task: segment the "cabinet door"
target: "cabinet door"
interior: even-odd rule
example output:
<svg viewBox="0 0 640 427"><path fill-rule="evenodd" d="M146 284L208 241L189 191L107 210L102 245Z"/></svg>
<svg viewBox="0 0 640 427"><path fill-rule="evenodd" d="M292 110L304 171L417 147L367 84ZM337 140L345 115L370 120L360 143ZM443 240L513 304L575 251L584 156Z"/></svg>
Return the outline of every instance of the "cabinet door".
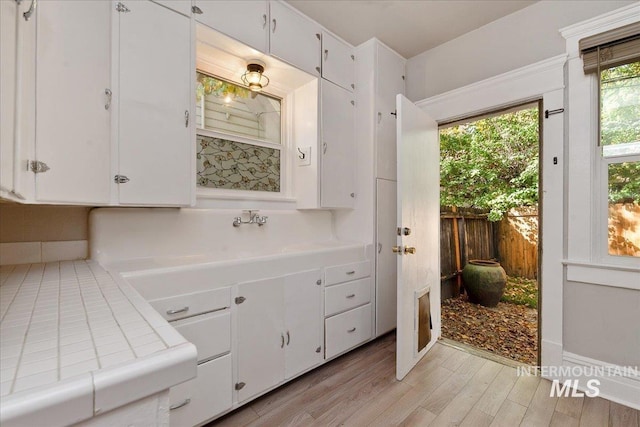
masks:
<svg viewBox="0 0 640 427"><path fill-rule="evenodd" d="M324 32L322 36L322 77L350 91L354 90L354 59L353 48L329 33Z"/></svg>
<svg viewBox="0 0 640 427"><path fill-rule="evenodd" d="M16 68L16 23L20 21L16 19L18 11L18 4L13 1L0 1L0 35L2 42L0 46L0 88L0 121L2 125L0 129L0 188L2 192L10 192L14 190L13 175L13 166L14 158L13 147L15 124Z"/></svg>
<svg viewBox="0 0 640 427"><path fill-rule="evenodd" d="M376 179L376 211L377 215L376 232L377 247L376 258L376 297L375 301L376 313L376 337L390 331L396 327L397 275L397 254L393 253L391 249L396 244L397 232L397 211L396 206L397 182L383 179Z"/></svg>
<svg viewBox="0 0 640 427"><path fill-rule="evenodd" d="M197 377L191 380L175 386L170 389L170 425L177 427L198 425L232 407L232 355L227 355L198 365L197 370Z"/></svg>
<svg viewBox="0 0 640 427"><path fill-rule="evenodd" d="M322 143L321 150L322 156L321 179L321 206L327 208L353 208L355 192L355 114L354 97L352 93L330 82L323 80L321 97L322 107Z"/></svg>
<svg viewBox="0 0 640 427"><path fill-rule="evenodd" d="M268 16L268 3L264 0L226 0L222 1L196 0L195 5L203 12L195 15L196 21L206 25L256 49L266 53L268 49L268 34L269 29Z"/></svg>
<svg viewBox="0 0 640 427"><path fill-rule="evenodd" d="M50 169L44 173L36 173L36 199L42 202L107 203L110 198L111 149L110 134L111 106L108 92L111 88L111 2L91 1L87 2L47 1L38 3L36 22L37 28L36 51L36 159L47 164Z"/></svg>
<svg viewBox="0 0 640 427"><path fill-rule="evenodd" d="M290 378L318 364L323 360L322 354L323 331L321 270L314 270L290 275L284 277L285 289L285 323L286 331L285 378Z"/></svg>
<svg viewBox="0 0 640 427"><path fill-rule="evenodd" d="M270 5L270 53L309 73L316 76L320 76L321 27L284 3L272 1Z"/></svg>
<svg viewBox="0 0 640 427"><path fill-rule="evenodd" d="M118 186L120 204L161 205L189 205L191 186L195 184L191 157L193 141L191 137L190 122L194 118L190 111L190 104L194 66L191 62L191 36L190 19L155 3L131 1L124 4L131 11L119 14L120 25L119 168L119 174L127 177L129 181Z"/></svg>
<svg viewBox="0 0 640 427"><path fill-rule="evenodd" d="M396 128L395 103L397 94L404 94L404 73L405 61L386 47L377 45L377 70L378 74L376 88L376 108L379 115L377 130L377 168L376 177L392 180L396 180Z"/></svg>
<svg viewBox="0 0 640 427"><path fill-rule="evenodd" d="M242 283L238 285L238 296L246 298L243 302L237 305L238 373L238 383L246 383L238 392L238 401L241 402L267 389L280 383L284 378L284 349L286 341L284 323L284 279L281 277Z"/></svg>

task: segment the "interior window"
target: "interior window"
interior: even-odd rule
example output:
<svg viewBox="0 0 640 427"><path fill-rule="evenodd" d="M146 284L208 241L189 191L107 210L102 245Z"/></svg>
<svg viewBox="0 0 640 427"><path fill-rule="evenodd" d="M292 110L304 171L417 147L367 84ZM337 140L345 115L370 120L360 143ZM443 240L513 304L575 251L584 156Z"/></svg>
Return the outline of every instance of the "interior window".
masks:
<svg viewBox="0 0 640 427"><path fill-rule="evenodd" d="M263 191L276 193L281 191L282 134L281 99L259 92L254 92L243 86L202 72L197 72L196 101L197 139L196 143L197 171L197 182L200 187L234 190Z"/></svg>

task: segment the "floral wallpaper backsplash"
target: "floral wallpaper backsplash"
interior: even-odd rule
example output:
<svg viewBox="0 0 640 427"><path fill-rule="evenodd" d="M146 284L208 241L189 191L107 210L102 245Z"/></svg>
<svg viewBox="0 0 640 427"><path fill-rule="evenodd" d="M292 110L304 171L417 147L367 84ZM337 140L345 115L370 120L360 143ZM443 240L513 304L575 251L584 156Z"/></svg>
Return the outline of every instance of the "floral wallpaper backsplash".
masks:
<svg viewBox="0 0 640 427"><path fill-rule="evenodd" d="M237 142L224 139L197 135L197 182L200 187L216 188L276 192L280 192L280 150Z"/></svg>

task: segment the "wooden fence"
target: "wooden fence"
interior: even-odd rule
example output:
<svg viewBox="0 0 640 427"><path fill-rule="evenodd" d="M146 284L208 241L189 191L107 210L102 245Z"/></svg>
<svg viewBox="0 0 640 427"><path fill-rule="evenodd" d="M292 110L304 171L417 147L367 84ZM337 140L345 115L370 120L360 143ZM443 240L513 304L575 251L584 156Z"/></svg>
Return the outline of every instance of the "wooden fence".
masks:
<svg viewBox="0 0 640 427"><path fill-rule="evenodd" d="M471 209L441 207L441 258L442 298L446 299L458 294L462 284L461 271L469 259L496 259L501 263L508 275L530 278L537 278L538 253L537 244L538 232L537 211L529 209L521 209L511 212L500 222L488 222L486 211Z"/></svg>

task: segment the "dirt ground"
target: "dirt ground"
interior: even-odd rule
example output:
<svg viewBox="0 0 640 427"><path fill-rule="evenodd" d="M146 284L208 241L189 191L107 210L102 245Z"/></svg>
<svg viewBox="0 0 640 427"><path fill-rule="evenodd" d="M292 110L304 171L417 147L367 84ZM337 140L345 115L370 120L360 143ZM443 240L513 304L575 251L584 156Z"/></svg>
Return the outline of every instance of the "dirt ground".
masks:
<svg viewBox="0 0 640 427"><path fill-rule="evenodd" d="M537 365L537 310L526 306L500 302L497 307L489 308L467 302L466 294L456 298L449 299L442 302L442 336L463 343L524 363L532 365Z"/></svg>

